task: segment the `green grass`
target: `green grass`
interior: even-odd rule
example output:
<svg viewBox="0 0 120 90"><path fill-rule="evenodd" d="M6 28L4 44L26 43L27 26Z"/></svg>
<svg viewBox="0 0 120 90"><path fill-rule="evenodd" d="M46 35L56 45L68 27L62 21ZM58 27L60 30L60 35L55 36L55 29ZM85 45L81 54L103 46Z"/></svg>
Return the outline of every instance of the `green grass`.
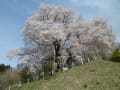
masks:
<svg viewBox="0 0 120 90"><path fill-rule="evenodd" d="M90 63L86 63L86 64L75 67L69 70L64 72L60 72L55 75L55 76L48 80L43 80L34 82L29 84L25 84L20 88L14 89L17 90L120 90L120 63L117 63L108 61L104 61L100 60L102 61L93 61Z"/></svg>

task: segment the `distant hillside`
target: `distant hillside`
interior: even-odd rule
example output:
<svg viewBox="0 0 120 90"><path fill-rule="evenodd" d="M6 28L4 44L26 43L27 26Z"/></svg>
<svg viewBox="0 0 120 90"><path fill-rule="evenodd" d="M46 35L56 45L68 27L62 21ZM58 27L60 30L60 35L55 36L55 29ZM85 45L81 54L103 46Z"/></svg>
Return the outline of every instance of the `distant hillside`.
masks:
<svg viewBox="0 0 120 90"><path fill-rule="evenodd" d="M23 85L21 88L14 89L17 90L120 90L120 63L116 63L108 61L93 61L93 62L78 66L73 68L69 70L64 72L60 72L55 75L55 76L48 80L44 80L38 81L28 84Z"/></svg>

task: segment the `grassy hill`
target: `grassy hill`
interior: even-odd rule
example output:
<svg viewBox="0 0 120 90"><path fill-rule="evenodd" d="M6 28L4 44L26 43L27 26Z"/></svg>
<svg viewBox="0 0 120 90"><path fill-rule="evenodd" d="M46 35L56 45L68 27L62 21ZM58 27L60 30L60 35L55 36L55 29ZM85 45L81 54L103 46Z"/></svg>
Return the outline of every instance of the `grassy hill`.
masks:
<svg viewBox="0 0 120 90"><path fill-rule="evenodd" d="M34 82L29 84L25 84L20 88L14 89L17 90L120 90L120 63L117 63L108 61L104 61L100 60L102 61L93 61L90 63L89 63L75 67L69 70L64 72L60 72L58 73L53 77L48 80L42 80Z"/></svg>

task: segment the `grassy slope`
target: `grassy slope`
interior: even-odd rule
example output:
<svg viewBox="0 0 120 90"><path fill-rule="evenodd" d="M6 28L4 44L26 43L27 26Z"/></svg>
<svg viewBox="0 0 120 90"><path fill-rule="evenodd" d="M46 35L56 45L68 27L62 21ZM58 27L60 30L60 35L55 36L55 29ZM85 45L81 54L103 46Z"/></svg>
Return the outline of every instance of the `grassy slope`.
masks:
<svg viewBox="0 0 120 90"><path fill-rule="evenodd" d="M57 73L57 75L48 80L34 82L29 84L25 84L22 88L16 89L14 90L120 90L120 63L116 63L107 61L93 61L93 62L82 65L75 67L70 70L63 72Z"/></svg>

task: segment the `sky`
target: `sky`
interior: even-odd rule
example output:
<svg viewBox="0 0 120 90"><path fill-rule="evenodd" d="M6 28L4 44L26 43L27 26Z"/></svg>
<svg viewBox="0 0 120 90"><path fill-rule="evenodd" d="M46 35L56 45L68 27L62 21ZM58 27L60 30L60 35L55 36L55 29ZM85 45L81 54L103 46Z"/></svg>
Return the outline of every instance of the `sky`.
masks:
<svg viewBox="0 0 120 90"><path fill-rule="evenodd" d="M18 61L16 60L18 59L9 60L6 56L7 51L12 48L20 48L24 47L24 43L22 37L22 30L24 26L26 19L30 16L35 12L37 11L38 7L42 4L49 4L62 6L73 9L76 14L77 15L81 15L85 18L87 19L91 19L97 17L104 18L108 19L109 24L113 27L113 30L116 35L116 41L119 42L120 42L120 4L120 0L0 0L0 64L12 65L10 66L15 67L16 67Z"/></svg>

